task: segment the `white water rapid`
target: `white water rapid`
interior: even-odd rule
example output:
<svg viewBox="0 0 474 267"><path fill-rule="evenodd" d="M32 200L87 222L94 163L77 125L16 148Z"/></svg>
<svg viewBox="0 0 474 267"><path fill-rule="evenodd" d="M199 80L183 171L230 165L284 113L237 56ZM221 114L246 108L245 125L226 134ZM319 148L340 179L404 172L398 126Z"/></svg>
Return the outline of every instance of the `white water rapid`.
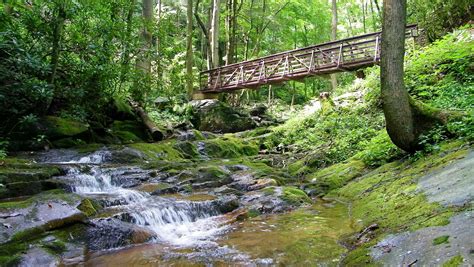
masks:
<svg viewBox="0 0 474 267"><path fill-rule="evenodd" d="M62 178L71 188L73 192L99 201L105 206L128 215L129 221L139 226L148 228L155 232L157 236L156 242L160 242L178 247L187 247L212 243L216 236L227 230L227 226L212 201L205 201L193 202L153 196L148 193L122 187L120 181L127 179L124 169L129 167L105 165L101 164L107 156L106 152L96 153L73 160L62 162L66 169L66 174ZM141 170L143 175L150 175L145 171ZM138 173L137 168L132 169Z"/></svg>

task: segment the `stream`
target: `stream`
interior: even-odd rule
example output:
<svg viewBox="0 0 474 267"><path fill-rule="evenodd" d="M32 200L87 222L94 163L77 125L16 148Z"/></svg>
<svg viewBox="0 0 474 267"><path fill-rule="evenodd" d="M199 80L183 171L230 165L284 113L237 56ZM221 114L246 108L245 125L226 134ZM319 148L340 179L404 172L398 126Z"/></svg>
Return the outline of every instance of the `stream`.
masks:
<svg viewBox="0 0 474 267"><path fill-rule="evenodd" d="M202 188L189 193L175 192L153 193L162 183L179 185L182 181L174 176L164 175L133 165L116 164L109 161L111 156L110 151L103 149L81 157L68 154L68 151L51 151L43 154L39 160L44 164L52 164L63 168L63 175L55 178L65 183L70 191L101 204L103 210L89 219L96 229L87 233L88 248L83 256L78 257L77 253L61 257L60 266L155 266L159 265L186 266L218 266L225 265L254 266L295 265L337 265L346 249L337 242L343 235L353 232L347 206L336 201L315 200L313 204L289 209L285 212L270 212L258 216L240 217L251 204L260 206L268 195L261 190L246 193L216 194L214 188ZM235 181L248 176L247 168L241 167L228 168L230 177ZM122 232L133 233L133 240L143 238L146 242L127 243L121 241ZM237 198L240 204L238 208L228 208ZM282 190L275 186L274 191ZM272 203L277 201L270 198Z"/></svg>

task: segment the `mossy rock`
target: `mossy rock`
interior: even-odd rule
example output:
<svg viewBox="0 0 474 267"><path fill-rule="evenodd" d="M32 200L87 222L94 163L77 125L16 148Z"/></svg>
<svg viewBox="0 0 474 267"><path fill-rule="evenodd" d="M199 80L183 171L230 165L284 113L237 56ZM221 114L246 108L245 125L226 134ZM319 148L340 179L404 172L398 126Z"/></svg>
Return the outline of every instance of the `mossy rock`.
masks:
<svg viewBox="0 0 474 267"><path fill-rule="evenodd" d="M50 189L55 189L61 187L61 183L49 179L55 175L59 175L61 172L59 168L51 166L45 166L26 161L13 158L8 158L3 161L5 165L0 170L0 199L7 198L31 195L36 194L42 191Z"/></svg>
<svg viewBox="0 0 474 267"><path fill-rule="evenodd" d="M239 132L255 128L256 126L255 122L251 119L249 115L222 102L215 100L204 100L202 101L197 101L193 104L195 107L195 113L192 122L196 128L202 131L207 131L221 133L230 133Z"/></svg>
<svg viewBox="0 0 474 267"><path fill-rule="evenodd" d="M258 146L255 142L242 140L231 135L226 135L226 136L219 138L201 141L204 143L204 150L207 155L213 158L235 158L243 156L252 156L257 155L259 151Z"/></svg>
<svg viewBox="0 0 474 267"><path fill-rule="evenodd" d="M446 207L434 202L429 202L426 196L419 189L417 183L419 178L444 167L451 162L464 156L469 152L469 147L463 147L458 141L445 144L441 144L438 152L419 159L401 160L386 164L350 182L344 186L331 192L330 196L344 199L352 203L352 215L355 220L361 220L361 228L376 223L382 229L393 232L412 231L422 228L434 226L441 226L449 224L449 219L456 211L451 207ZM359 248L349 253L344 261L345 265L355 266L370 260L367 256L367 248ZM447 237L440 237L434 240L432 244L447 242Z"/></svg>
<svg viewBox="0 0 474 267"><path fill-rule="evenodd" d="M181 142L177 142L174 146L174 148L181 152L181 153L185 158L190 159L196 158L200 156L200 155L195 144L189 141L179 141Z"/></svg>
<svg viewBox="0 0 474 267"><path fill-rule="evenodd" d="M287 202L292 205L296 205L297 206L303 204L309 204L312 202L311 200L305 192L301 190L294 187L283 187L283 193L281 197L281 198Z"/></svg>
<svg viewBox="0 0 474 267"><path fill-rule="evenodd" d="M41 245L44 248L50 253L53 255L59 255L67 250L66 244L63 242L59 240L55 240L51 242L45 242L43 241Z"/></svg>
<svg viewBox="0 0 474 267"><path fill-rule="evenodd" d="M126 102L128 101L118 98L114 98L113 102L114 104L114 106L117 112L121 113L126 114L129 116L133 116L134 114L132 108L129 103Z"/></svg>
<svg viewBox="0 0 474 267"><path fill-rule="evenodd" d="M77 207L78 210L82 211L85 215L89 217L95 215L101 207L100 204L90 199L83 199L79 205Z"/></svg>
<svg viewBox="0 0 474 267"><path fill-rule="evenodd" d="M89 125L85 123L77 121L70 119L62 118L54 116L45 116L42 121L47 128L46 134L49 138L53 139L57 139L74 136L78 135L85 132L89 130Z"/></svg>
<svg viewBox="0 0 474 267"><path fill-rule="evenodd" d="M132 148L140 151L150 158L152 160L162 160L166 161L175 162L185 160L185 157L182 152L175 148L176 141L171 140L169 141L163 141L156 143L136 143L128 145Z"/></svg>
<svg viewBox="0 0 474 267"><path fill-rule="evenodd" d="M197 172L196 177L193 179L198 183L206 183L207 187L217 187L232 182L232 178L231 178L229 173L224 170L223 168L215 166L206 166L198 169Z"/></svg>
<svg viewBox="0 0 474 267"><path fill-rule="evenodd" d="M116 136L125 144L138 142L142 142L145 140L149 140L150 138L147 133L142 124L137 121L128 120L124 121L117 121L117 120L112 123L110 127L112 131L112 135Z"/></svg>

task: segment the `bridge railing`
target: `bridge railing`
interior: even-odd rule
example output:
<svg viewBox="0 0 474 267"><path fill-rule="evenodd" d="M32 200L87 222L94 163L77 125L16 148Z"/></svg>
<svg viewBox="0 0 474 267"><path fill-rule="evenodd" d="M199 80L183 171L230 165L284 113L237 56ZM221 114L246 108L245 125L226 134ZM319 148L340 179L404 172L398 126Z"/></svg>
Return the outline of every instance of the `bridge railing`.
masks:
<svg viewBox="0 0 474 267"><path fill-rule="evenodd" d="M284 81L301 79L309 76L333 73L343 71L350 71L365 67L374 65L380 61L380 54L381 32L371 33L312 46L284 52L256 59L228 65L206 71L200 72L200 91L205 92L218 92L236 90L244 88L255 88L264 84L278 83ZM417 25L409 25L406 29L406 37L414 37L418 35Z"/></svg>

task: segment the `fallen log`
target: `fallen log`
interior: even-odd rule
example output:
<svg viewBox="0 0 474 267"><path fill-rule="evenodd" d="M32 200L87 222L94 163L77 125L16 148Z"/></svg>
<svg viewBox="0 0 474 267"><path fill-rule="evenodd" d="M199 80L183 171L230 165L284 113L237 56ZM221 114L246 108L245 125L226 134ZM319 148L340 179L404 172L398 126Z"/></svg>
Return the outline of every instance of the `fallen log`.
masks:
<svg viewBox="0 0 474 267"><path fill-rule="evenodd" d="M134 109L135 113L139 116L147 130L148 130L154 142L155 141L160 141L164 139L164 131L157 126L150 118L143 108L137 103L133 101L130 101L130 106Z"/></svg>

